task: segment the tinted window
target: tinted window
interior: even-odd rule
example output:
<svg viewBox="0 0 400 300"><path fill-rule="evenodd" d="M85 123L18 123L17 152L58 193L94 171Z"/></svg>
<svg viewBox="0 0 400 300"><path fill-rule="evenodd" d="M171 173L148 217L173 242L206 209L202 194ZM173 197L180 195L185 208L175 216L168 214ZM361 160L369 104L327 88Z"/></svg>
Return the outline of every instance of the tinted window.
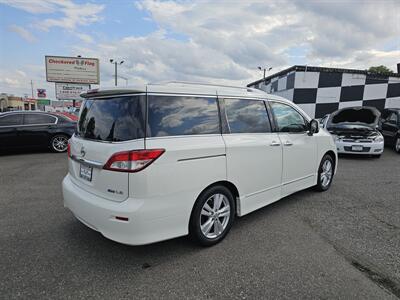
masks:
<svg viewBox="0 0 400 300"><path fill-rule="evenodd" d="M80 117L78 123L78 135L84 138L105 141L123 141L136 139L144 137L145 96L125 96L121 97L114 97L105 99L91 100L86 100L82 106Z"/></svg>
<svg viewBox="0 0 400 300"><path fill-rule="evenodd" d="M225 109L231 133L263 133L271 131L269 119L264 102L263 101L255 100L229 99L225 99Z"/></svg>
<svg viewBox="0 0 400 300"><path fill-rule="evenodd" d="M12 114L14 115L3 116L5 117L0 117L0 126L6 126L21 125L22 123L22 114Z"/></svg>
<svg viewBox="0 0 400 300"><path fill-rule="evenodd" d="M181 96L149 96L149 109L148 113L149 125L148 129L149 131L148 135L153 137L164 136L207 134L215 134L220 133L218 110L216 98Z"/></svg>
<svg viewBox="0 0 400 300"><path fill-rule="evenodd" d="M56 118L52 116L41 114L25 114L24 117L24 124L28 125L41 124L49 124L54 123L56 122Z"/></svg>
<svg viewBox="0 0 400 300"><path fill-rule="evenodd" d="M391 123L396 124L397 124L397 120L398 120L396 113L393 112L388 118L387 120Z"/></svg>
<svg viewBox="0 0 400 300"><path fill-rule="evenodd" d="M275 102L271 102L271 107L275 117L277 123L278 131L283 132L301 132L306 131L307 127L304 119L301 114L296 111L295 109L288 105Z"/></svg>

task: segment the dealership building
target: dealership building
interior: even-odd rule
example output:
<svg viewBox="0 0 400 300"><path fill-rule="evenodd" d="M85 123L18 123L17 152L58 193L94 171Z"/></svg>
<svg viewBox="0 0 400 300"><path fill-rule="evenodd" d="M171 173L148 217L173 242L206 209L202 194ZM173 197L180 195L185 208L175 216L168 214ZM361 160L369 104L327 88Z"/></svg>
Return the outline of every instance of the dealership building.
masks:
<svg viewBox="0 0 400 300"><path fill-rule="evenodd" d="M388 75L382 75L369 72L365 70L344 69L306 66L302 66L296 65L277 73L249 84L246 86L260 89L272 94L281 96L292 101L301 107L310 117L319 118L340 108L358 106L370 106L375 107L381 110L385 108L400 108L400 64L397 65L398 73L392 73Z"/></svg>

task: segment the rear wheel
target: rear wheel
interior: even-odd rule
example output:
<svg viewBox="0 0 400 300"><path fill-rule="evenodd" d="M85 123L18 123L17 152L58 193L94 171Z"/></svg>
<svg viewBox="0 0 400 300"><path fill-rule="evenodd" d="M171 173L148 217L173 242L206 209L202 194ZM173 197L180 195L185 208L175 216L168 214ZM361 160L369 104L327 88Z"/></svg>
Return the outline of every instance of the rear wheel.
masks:
<svg viewBox="0 0 400 300"><path fill-rule="evenodd" d="M395 141L395 145L394 148L397 153L400 153L400 136L398 136Z"/></svg>
<svg viewBox="0 0 400 300"><path fill-rule="evenodd" d="M67 150L69 137L65 135L61 134L56 134L58 135L53 136L50 142L50 147L53 152L60 152L58 153L64 152Z"/></svg>
<svg viewBox="0 0 400 300"><path fill-rule="evenodd" d="M328 190L332 182L333 177L334 173L334 164L332 156L328 154L327 154L322 158L318 171L318 176L317 185L315 186L316 190L320 191L324 191Z"/></svg>
<svg viewBox="0 0 400 300"><path fill-rule="evenodd" d="M211 246L221 241L228 233L233 223L235 215L235 204L233 195L225 186L214 186L202 193L196 201L191 217L189 227L189 232L192 239L204 246Z"/></svg>

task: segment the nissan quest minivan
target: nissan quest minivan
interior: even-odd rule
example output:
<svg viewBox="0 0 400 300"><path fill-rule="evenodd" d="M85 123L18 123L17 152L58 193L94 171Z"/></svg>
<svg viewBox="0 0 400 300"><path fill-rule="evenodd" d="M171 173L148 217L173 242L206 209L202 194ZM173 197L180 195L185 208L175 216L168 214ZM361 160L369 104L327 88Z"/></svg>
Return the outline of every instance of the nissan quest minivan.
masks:
<svg viewBox="0 0 400 300"><path fill-rule="evenodd" d="M86 99L82 105L76 132L68 142L69 171L63 182L64 206L69 208L78 220L111 240L130 245L148 244L189 234L196 242L207 246L215 244L226 236L235 219L274 202L293 193L313 186L320 191L326 191L330 186L337 167L336 147L331 135L294 104L280 97L268 94L256 89L176 82L158 84L151 84L135 89L120 89L92 90L82 95Z"/></svg>

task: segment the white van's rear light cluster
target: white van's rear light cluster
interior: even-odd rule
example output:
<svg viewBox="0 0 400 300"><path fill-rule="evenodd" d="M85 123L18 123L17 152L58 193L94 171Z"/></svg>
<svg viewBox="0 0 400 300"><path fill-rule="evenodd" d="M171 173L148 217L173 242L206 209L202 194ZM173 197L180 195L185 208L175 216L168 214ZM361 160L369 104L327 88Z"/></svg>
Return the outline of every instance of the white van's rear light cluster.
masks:
<svg viewBox="0 0 400 300"><path fill-rule="evenodd" d="M69 157L71 157L71 147L70 140L68 140L67 151L68 158Z"/></svg>
<svg viewBox="0 0 400 300"><path fill-rule="evenodd" d="M146 150L136 150L130 151L120 152L113 154L104 166L103 169L108 170L122 172L137 172L142 170L151 164L165 152L165 149L150 149Z"/></svg>

